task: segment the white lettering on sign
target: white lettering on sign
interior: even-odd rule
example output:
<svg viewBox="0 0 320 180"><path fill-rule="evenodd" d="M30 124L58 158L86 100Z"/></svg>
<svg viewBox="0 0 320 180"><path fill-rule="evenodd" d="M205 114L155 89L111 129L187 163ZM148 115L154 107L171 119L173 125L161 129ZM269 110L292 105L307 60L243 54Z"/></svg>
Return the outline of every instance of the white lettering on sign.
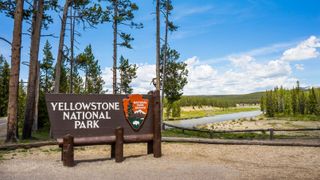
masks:
<svg viewBox="0 0 320 180"><path fill-rule="evenodd" d="M95 128L99 128L98 122L100 121L98 120L89 120L85 121L74 121L74 128L77 129L82 129Z"/></svg>
<svg viewBox="0 0 320 180"><path fill-rule="evenodd" d="M111 118L109 115L109 111L115 110L116 111L120 110L119 102L51 102L50 104L54 112L55 111L61 111L62 113L62 120L70 120L74 121L74 128L77 129L83 129L100 128L99 123L100 120L110 120Z"/></svg>
<svg viewBox="0 0 320 180"><path fill-rule="evenodd" d="M119 102L103 102L105 103L97 102L88 102L90 103L78 102L75 103L71 102L70 103L64 102L51 102L51 105L54 111L59 110L57 111L81 111L79 110L93 111L97 110L98 111L119 110ZM58 109L57 108L58 106Z"/></svg>

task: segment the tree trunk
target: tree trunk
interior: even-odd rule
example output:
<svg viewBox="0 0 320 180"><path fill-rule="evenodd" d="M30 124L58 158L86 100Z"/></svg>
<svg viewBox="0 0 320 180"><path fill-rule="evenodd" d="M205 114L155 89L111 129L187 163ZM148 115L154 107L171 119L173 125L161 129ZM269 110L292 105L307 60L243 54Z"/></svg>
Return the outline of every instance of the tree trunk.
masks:
<svg viewBox="0 0 320 180"><path fill-rule="evenodd" d="M44 7L44 0L34 0L34 4L33 5L34 11L32 23L31 45L30 52L29 76L28 81L28 85L27 98L25 111L24 124L22 139L27 139L31 138L32 129L35 112L35 105L36 91L37 71L37 67L39 51L40 40L42 24L43 15Z"/></svg>
<svg viewBox="0 0 320 180"><path fill-rule="evenodd" d="M164 106L164 90L166 78L166 67L167 59L168 35L168 27L169 9L169 0L166 0L166 10L165 19L165 32L164 49L164 53L163 66L162 71L163 69L162 76L163 74L162 81L162 87L161 104L161 127L162 129L163 120L164 110L163 112Z"/></svg>
<svg viewBox="0 0 320 180"><path fill-rule="evenodd" d="M33 127L32 129L36 131L37 129L38 131L38 107L39 101L40 85L40 61L38 61L37 66L37 71L36 78L37 76L36 82L35 97L35 101L34 105L35 103L34 112L34 120Z"/></svg>
<svg viewBox="0 0 320 180"><path fill-rule="evenodd" d="M160 92L160 0L156 0L156 90L159 90Z"/></svg>
<svg viewBox="0 0 320 180"><path fill-rule="evenodd" d="M114 35L113 44L113 94L116 94L117 92L117 33L118 33L117 29L118 24L117 20L118 14L118 4L117 0L115 0L113 6L114 6L114 10L113 27L113 37Z"/></svg>
<svg viewBox="0 0 320 180"><path fill-rule="evenodd" d="M57 59L55 70L55 76L54 89L54 93L59 93L60 85L61 70L63 54L64 38L65 34L66 22L68 10L69 5L71 1L70 0L66 0L65 3L63 11L63 16L61 22L60 36L59 43Z"/></svg>
<svg viewBox="0 0 320 180"><path fill-rule="evenodd" d="M73 78L74 62L74 40L75 24L75 19L76 11L72 12L73 7L71 7L70 10L70 49L71 53L70 60L70 93L73 93Z"/></svg>
<svg viewBox="0 0 320 180"><path fill-rule="evenodd" d="M11 54L11 69L10 73L9 92L8 112L7 133L6 142L16 142L17 140L16 134L17 124L18 97L19 77L20 66L21 50L21 38L22 26L23 12L23 8L24 0L16 0L16 7L14 15L14 21L13 36Z"/></svg>

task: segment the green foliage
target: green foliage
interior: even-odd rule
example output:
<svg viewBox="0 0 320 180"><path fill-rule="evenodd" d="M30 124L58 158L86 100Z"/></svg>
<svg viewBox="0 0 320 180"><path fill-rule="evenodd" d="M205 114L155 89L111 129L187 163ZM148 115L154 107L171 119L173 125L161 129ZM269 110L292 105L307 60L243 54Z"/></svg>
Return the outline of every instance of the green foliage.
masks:
<svg viewBox="0 0 320 180"><path fill-rule="evenodd" d="M173 23L174 22L169 20L169 16L171 16L171 12L172 12L174 8L172 4L172 0L161 0L160 3L160 8L163 13L164 11L165 16L168 16L168 29L170 32L177 31L178 27L179 26L177 26Z"/></svg>
<svg viewBox="0 0 320 180"><path fill-rule="evenodd" d="M18 95L18 118L17 116L18 120L18 128L22 129L24 120L25 109L26 101L26 88L25 88L23 80L21 80L19 84Z"/></svg>
<svg viewBox="0 0 320 180"><path fill-rule="evenodd" d="M120 93L131 94L133 90L130 86L130 84L135 77L136 79L136 72L138 68L135 64L129 64L129 60L124 58L122 55L120 58L120 64L118 68L119 70L120 76L120 80L119 87Z"/></svg>
<svg viewBox="0 0 320 180"><path fill-rule="evenodd" d="M112 19L114 22L114 26L112 27L116 29L115 24L117 24L117 30L116 34L122 39L122 42L118 43L117 45L131 49L132 49L130 42L135 39L129 34L122 31L118 28L119 25L123 25L131 28L135 28L139 29L144 27L142 23L136 23L133 21L134 17L134 12L138 10L139 8L137 4L132 2L130 1L132 0L116 0L118 1L113 0L109 0L107 1L111 4L107 7L107 12L112 16L108 19Z"/></svg>
<svg viewBox="0 0 320 180"><path fill-rule="evenodd" d="M172 106L172 116L173 118L178 117L182 116L181 115L181 109L179 101L177 101L173 103Z"/></svg>
<svg viewBox="0 0 320 180"><path fill-rule="evenodd" d="M292 115L296 116L301 115L320 115L319 111L320 105L319 96L317 96L317 91L320 91L319 89L312 88L308 90L302 90L300 87L299 82L297 82L297 87L292 89L275 88L275 90L267 91L265 96L263 96L262 101L265 107L266 115L270 117L281 114L286 115Z"/></svg>
<svg viewBox="0 0 320 180"><path fill-rule="evenodd" d="M51 51L52 48L48 40L47 40L44 47L43 52L43 59L40 65L41 74L40 85L42 91L47 92L51 92L53 87L54 77L53 78L54 71L53 62L54 60L53 55Z"/></svg>
<svg viewBox="0 0 320 180"><path fill-rule="evenodd" d="M181 97L183 93L183 89L184 87L187 83L188 70L187 69L187 64L183 62L179 62L178 60L180 56L180 55L176 50L168 48L167 51L167 61L166 68L165 81L163 89L164 92L167 100L169 104L171 104L176 101L178 101ZM161 54L161 60L163 61L164 48L162 48Z"/></svg>
<svg viewBox="0 0 320 180"><path fill-rule="evenodd" d="M78 67L84 71L85 75L84 89L83 93L104 93L103 88L104 82L101 75L102 74L100 66L98 64L98 60L95 60L95 58L93 54L91 45L88 45L85 49L83 53L79 54L76 58L76 63Z"/></svg>
<svg viewBox="0 0 320 180"><path fill-rule="evenodd" d="M10 72L10 68L8 63L2 55L0 55L0 103L0 117L6 116L7 115L7 111L9 94L9 82Z"/></svg>

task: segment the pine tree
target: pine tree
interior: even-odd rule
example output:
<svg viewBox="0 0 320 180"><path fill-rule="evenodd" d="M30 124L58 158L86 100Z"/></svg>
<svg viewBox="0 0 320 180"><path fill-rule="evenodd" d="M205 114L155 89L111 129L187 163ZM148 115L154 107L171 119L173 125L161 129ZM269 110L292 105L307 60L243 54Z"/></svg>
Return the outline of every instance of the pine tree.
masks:
<svg viewBox="0 0 320 180"><path fill-rule="evenodd" d="M173 50L169 48L167 54L168 57L167 68L165 76L166 82L163 89L169 106L167 107L167 111L170 110L171 105L176 101L178 101L181 97L183 93L183 89L184 87L187 83L187 79L188 73L187 66L188 65L183 62L179 62L178 60L180 56L180 54L175 50ZM167 115L167 119L170 113L168 111Z"/></svg>
<svg viewBox="0 0 320 180"><path fill-rule="evenodd" d="M266 115L269 117L274 117L275 113L275 110L274 101L272 89L271 91L267 91L266 94Z"/></svg>
<svg viewBox="0 0 320 180"><path fill-rule="evenodd" d="M17 122L18 129L22 129L23 127L23 123L25 111L26 99L26 89L24 85L25 81L24 83L23 80L20 80L19 86L19 90L18 95L19 93L18 100L18 124ZM18 132L17 135L18 136L19 136Z"/></svg>
<svg viewBox="0 0 320 180"><path fill-rule="evenodd" d="M101 75L102 74L100 66L98 64L98 60L95 60L95 58L93 54L91 45L88 45L85 49L83 53L79 54L76 58L76 63L79 68L83 70L85 75L84 88L84 93L104 93L103 88L104 82Z"/></svg>
<svg viewBox="0 0 320 180"><path fill-rule="evenodd" d="M317 99L316 95L315 90L316 89L312 88L309 90L308 105L308 110L309 114L317 114L317 105L318 107Z"/></svg>
<svg viewBox="0 0 320 180"><path fill-rule="evenodd" d="M52 48L48 40L47 40L44 47L43 52L43 59L41 65L40 64L41 74L40 85L43 91L47 93L52 91L53 83L54 79L53 75L54 71L53 63L54 59L51 50Z"/></svg>
<svg viewBox="0 0 320 180"><path fill-rule="evenodd" d="M97 94L104 93L103 89L104 81L101 75L102 73L100 66L98 64L98 60L94 60L90 65L89 63L89 82L88 91L89 93L93 93Z"/></svg>
<svg viewBox="0 0 320 180"><path fill-rule="evenodd" d="M133 79L137 77L136 74L136 72L138 68L135 64L129 64L129 60L124 58L122 55L120 58L120 64L118 70L119 68L120 78L120 84L119 82L120 93L131 94L133 90L130 85Z"/></svg>
<svg viewBox="0 0 320 180"><path fill-rule="evenodd" d="M9 84L10 72L10 68L8 63L2 55L0 55L0 103L0 117L6 116L7 114L8 103L9 95Z"/></svg>
<svg viewBox="0 0 320 180"><path fill-rule="evenodd" d="M21 39L22 28L23 12L24 0L16 0L16 6L14 14L14 21L13 34L11 54L11 64L9 88L9 92L8 113L8 118L7 133L6 142L16 142L17 140L16 131L17 133L17 117L18 111L17 113L18 105L18 96L20 68L21 54L21 43L22 37Z"/></svg>
<svg viewBox="0 0 320 180"><path fill-rule="evenodd" d="M133 21L134 17L134 11L138 11L138 7L137 4L131 2L131 0L108 0L111 4L108 9L111 13L113 24L112 29L113 27L113 94L116 94L118 92L117 81L117 48L118 46L125 47L131 49L132 47L130 43L134 39L131 35L120 30L120 25L126 26L132 28L138 28L138 29L143 27L142 23L136 23ZM118 43L118 35L122 40L122 42Z"/></svg>

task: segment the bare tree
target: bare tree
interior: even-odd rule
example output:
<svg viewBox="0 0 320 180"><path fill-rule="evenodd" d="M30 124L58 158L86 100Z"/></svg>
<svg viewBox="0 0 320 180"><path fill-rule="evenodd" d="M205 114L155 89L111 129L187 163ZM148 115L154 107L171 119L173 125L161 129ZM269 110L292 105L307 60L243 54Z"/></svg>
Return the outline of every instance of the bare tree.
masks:
<svg viewBox="0 0 320 180"><path fill-rule="evenodd" d="M17 126L17 120L18 100L19 78L20 65L21 55L21 42L22 28L23 10L24 0L16 0L16 7L14 15L14 24L13 35L11 55L11 64L9 93L8 111L8 115L7 132L6 142L16 142L17 140L16 132Z"/></svg>
<svg viewBox="0 0 320 180"><path fill-rule="evenodd" d="M160 90L160 0L156 0L156 90Z"/></svg>
<svg viewBox="0 0 320 180"><path fill-rule="evenodd" d="M66 25L66 23L68 11L69 6L72 1L73 0L66 0L65 3L63 10L63 15L61 21L60 37L59 42L58 52L56 65L55 70L55 76L54 89L54 93L59 93L60 83L61 70L63 54L64 40Z"/></svg>
<svg viewBox="0 0 320 180"><path fill-rule="evenodd" d="M30 58L29 69L29 75L28 82L27 97L25 113L24 122L23 133L22 138L25 139L31 138L32 129L34 117L35 115L36 93L37 87L36 89L37 75L37 68L39 51L41 31L42 27L43 14L44 10L44 0L34 0L33 5L34 12L32 17L31 38Z"/></svg>

